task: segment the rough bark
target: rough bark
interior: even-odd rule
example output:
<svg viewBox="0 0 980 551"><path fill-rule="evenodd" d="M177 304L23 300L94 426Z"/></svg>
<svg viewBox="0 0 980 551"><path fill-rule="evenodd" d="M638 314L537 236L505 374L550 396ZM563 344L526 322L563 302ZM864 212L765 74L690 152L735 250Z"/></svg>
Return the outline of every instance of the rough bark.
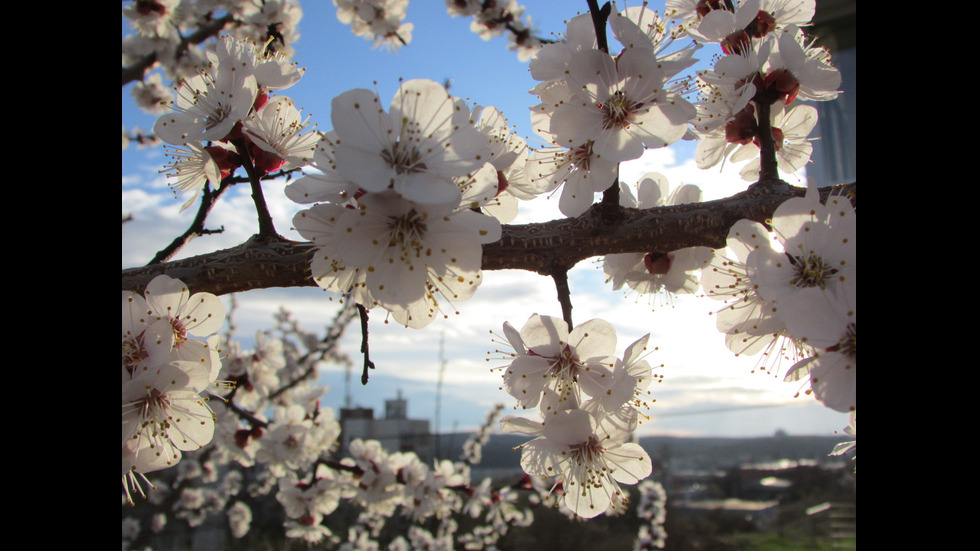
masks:
<svg viewBox="0 0 980 551"><path fill-rule="evenodd" d="M520 269L548 276L568 270L584 259L608 254L632 252L668 252L691 246L725 247L729 228L742 218L765 222L782 202L792 197L803 196L806 190L780 182L755 184L746 191L722 200L640 210L597 204L579 217L525 225L504 225L501 241L483 246L483 270ZM315 286L308 266L316 248L311 243L291 241L281 237L267 238L254 236L239 246L194 257L143 267L122 270L122 289L142 293L147 283L155 276L163 273L182 280L193 292L204 291L219 295L263 288ZM846 191L855 197L855 183L839 189L838 193ZM830 187L820 190L824 200L831 191Z"/></svg>

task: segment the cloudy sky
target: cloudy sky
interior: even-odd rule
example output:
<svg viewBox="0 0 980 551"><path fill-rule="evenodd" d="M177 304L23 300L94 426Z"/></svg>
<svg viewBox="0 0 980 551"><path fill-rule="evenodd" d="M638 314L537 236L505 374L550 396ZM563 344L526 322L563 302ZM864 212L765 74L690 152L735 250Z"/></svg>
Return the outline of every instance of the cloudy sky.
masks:
<svg viewBox="0 0 980 551"><path fill-rule="evenodd" d="M656 402L640 434L679 434L729 436L771 435L779 428L791 434L832 435L847 425L847 417L804 397L794 398L800 386L754 370L758 358L737 358L727 349L711 314L719 304L709 299L690 296L675 297L671 305L652 305L648 297L625 294L606 285L598 258L581 262L569 274L575 323L602 317L617 326L619 352L647 332L657 348L647 359L665 379L652 389ZM353 403L383 412L384 401L400 391L407 397L410 417L435 420L436 388L442 371L441 413L437 427L444 431L476 427L494 403L514 404L500 387L495 337L505 320L518 328L533 314L562 316L552 280L529 272L507 270L484 272L484 281L474 298L456 305L462 314L436 321L420 331L384 323L382 311L371 312L371 358L377 365L367 386L361 386L357 367L347 383L344 370L325 365L321 381L331 387L325 404L338 409L348 396ZM352 87L376 90L386 106L401 78L452 79L451 92L473 103L498 107L533 147L538 143L531 129L527 111L536 101L528 92L536 83L502 37L485 42L469 30L469 20L449 18L440 2L415 1L410 3L407 20L415 24L412 43L393 54L376 49L338 22L331 2L305 2L296 61L308 70L299 84L281 93L293 98L320 130L330 130L330 100ZM141 266L189 225L195 209L179 213L183 198L176 199L160 172L165 162L162 149L128 147L122 154L122 212L134 218L123 226L122 267ZM249 346L251 334L274 326L273 314L283 305L305 329L321 333L338 307L324 291L312 288L258 290L236 295L235 332ZM642 159L621 166L622 181L635 184L643 174L654 170L667 176L672 188L687 183L699 185L706 201L726 197L746 188L735 167L704 172L693 165L694 144L680 144L668 149L648 151ZM248 186L236 186L224 198L208 219L208 228L224 227L223 233L197 239L180 253L179 259L238 245L258 230ZM289 239L303 240L289 225L295 212L306 207L290 202L282 192L286 182L269 182L263 186L278 232ZM553 1L523 1L540 37L564 31L564 21L576 12L557 12ZM517 224L558 219L557 196L522 203ZM122 89L123 126L150 129L156 117L137 111L130 98L131 85ZM361 333L353 325L344 338L345 349L357 360Z"/></svg>

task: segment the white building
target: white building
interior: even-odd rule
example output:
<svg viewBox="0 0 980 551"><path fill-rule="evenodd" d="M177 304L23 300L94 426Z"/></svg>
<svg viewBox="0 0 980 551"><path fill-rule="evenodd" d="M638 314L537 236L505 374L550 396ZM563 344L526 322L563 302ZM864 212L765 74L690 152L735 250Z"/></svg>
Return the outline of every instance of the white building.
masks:
<svg viewBox="0 0 980 551"><path fill-rule="evenodd" d="M340 451L342 457L346 456L350 441L359 438L363 440L378 440L384 449L390 452L414 452L425 464L431 464L434 454L434 439L430 429L430 421L422 419L417 420L407 419L407 402L399 390L397 398L385 401L385 418L375 419L373 408L341 408L340 413L341 434L340 439L341 444Z"/></svg>

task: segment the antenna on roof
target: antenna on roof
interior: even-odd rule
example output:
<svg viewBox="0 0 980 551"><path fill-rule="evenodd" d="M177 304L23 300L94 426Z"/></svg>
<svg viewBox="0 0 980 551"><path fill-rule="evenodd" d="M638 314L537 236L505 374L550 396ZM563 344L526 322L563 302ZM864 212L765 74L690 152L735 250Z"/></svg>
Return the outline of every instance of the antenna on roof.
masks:
<svg viewBox="0 0 980 551"><path fill-rule="evenodd" d="M440 436L441 428L440 424L441 404L441 400L443 377L445 369L446 363L444 351L445 334L443 331L440 338L439 360L440 364L439 371L436 394L435 425L435 438L436 458L442 458L442 450L440 446Z"/></svg>
<svg viewBox="0 0 980 551"><path fill-rule="evenodd" d="M352 365L348 361L348 363L345 367L345 373L344 378L345 390L344 407L348 409L352 408L352 400L351 389L350 385Z"/></svg>

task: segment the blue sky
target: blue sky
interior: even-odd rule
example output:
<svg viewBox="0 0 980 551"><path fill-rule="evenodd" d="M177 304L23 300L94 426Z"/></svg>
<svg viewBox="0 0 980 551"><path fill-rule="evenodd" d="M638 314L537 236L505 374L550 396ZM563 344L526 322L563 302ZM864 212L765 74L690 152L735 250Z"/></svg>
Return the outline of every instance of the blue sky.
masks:
<svg viewBox="0 0 980 551"><path fill-rule="evenodd" d="M640 432L729 436L767 436L782 428L791 434L832 435L847 425L847 415L830 411L808 398L793 399L799 385L752 372L756 358L733 358L709 313L718 306L707 298L679 297L673 307L652 308L644 297L625 297L607 286L596 258L581 262L569 275L576 324L597 317L613 321L620 336L618 351L644 334L652 333L651 342L661 348L648 359L666 378L655 389L654 417ZM394 54L375 48L338 21L331 1L301 2L304 11L295 61L308 70L299 84L285 91L321 130L330 130L330 101L340 93L355 88L375 89L386 107L402 78L452 79L451 92L476 104L497 106L532 146L538 144L530 127L528 109L537 102L529 91L536 83L502 36L486 42L469 30L469 19L448 17L443 2L412 0L405 19L415 25L412 42ZM446 368L443 385L441 429L474 428L494 402L512 403L489 368L501 365L487 358L494 346L489 331L499 332L504 320L520 328L531 314L561 316L552 280L527 272L509 270L489 272L475 298L457 305L462 314L415 331L384 322L381 311L373 315L371 329L372 358L378 366L367 386L361 386L356 368L349 386L353 403L383 412L383 404L400 390L408 397L410 417L433 418L441 339L445 339ZM138 149L132 146L122 152L123 212L135 218L123 227L123 268L142 264L190 224L194 209L182 213L160 170L165 162L162 149ZM259 290L239 295L235 319L241 340L273 325L273 314L284 304L307 330L320 331L329 322L336 306L317 288ZM622 167L623 180L634 184L644 172L655 170L668 175L672 188L689 182L701 186L705 201L728 196L746 188L734 169L699 171L692 162L694 144L681 144L652 152ZM178 256L187 257L237 245L258 229L247 188L237 185L210 216L208 228L224 227L224 234L197 239ZM587 9L586 2L522 1L540 37L564 32L563 21ZM291 203L282 193L285 182L270 182L264 188L277 229L288 239L303 240L289 226L294 213L304 207ZM560 217L556 196L523 203L519 222L544 221ZM139 112L129 97L131 85L122 89L122 119L125 126L151 129L156 117ZM324 405L340 408L347 388L342 370L325 368L322 381L332 387ZM345 348L357 362L360 333L353 327L345 337Z"/></svg>

